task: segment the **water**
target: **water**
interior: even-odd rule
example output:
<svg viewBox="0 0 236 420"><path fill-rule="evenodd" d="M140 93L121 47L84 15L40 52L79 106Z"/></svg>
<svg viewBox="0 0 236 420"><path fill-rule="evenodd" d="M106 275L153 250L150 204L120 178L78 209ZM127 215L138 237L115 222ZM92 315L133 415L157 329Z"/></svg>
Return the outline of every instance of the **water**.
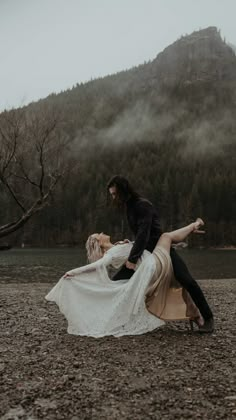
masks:
<svg viewBox="0 0 236 420"><path fill-rule="evenodd" d="M85 250L81 248L33 249L24 248L26 249L12 249L8 251L4 251L0 252L0 281L11 282L49 282L54 283L67 271L78 266L86 264L86 259ZM178 251L187 264L190 271L196 279L203 279L236 278L236 250L184 250Z"/></svg>
<svg viewBox="0 0 236 420"><path fill-rule="evenodd" d="M81 248L57 248L53 249L31 248L26 248L22 249L12 249L8 251L4 251L0 252L0 281L15 282L50 282L54 283L67 271L78 266L86 264L86 257L85 250Z"/></svg>

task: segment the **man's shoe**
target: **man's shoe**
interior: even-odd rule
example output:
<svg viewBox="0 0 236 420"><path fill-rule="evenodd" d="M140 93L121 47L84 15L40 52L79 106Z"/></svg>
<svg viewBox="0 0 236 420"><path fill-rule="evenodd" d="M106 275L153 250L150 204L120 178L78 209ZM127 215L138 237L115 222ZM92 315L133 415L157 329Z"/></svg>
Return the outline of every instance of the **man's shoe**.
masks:
<svg viewBox="0 0 236 420"><path fill-rule="evenodd" d="M211 318L206 321L205 322L203 326L199 326L199 333L212 333L214 330L214 321L213 317Z"/></svg>

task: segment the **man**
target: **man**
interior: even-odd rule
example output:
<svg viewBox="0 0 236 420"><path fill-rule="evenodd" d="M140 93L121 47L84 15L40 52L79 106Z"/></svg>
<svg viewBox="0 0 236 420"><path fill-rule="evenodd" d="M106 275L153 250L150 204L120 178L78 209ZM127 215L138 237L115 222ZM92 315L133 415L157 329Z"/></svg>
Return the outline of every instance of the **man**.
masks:
<svg viewBox="0 0 236 420"><path fill-rule="evenodd" d="M158 240L162 233L157 212L152 203L138 194L132 187L126 178L116 175L109 180L107 187L107 191L117 205L121 207L125 206L128 223L135 236L135 240L128 259L126 263L113 278L113 280L125 279L129 278L133 275L137 261L145 249L152 252ZM175 276L178 281L188 292L204 318L204 325L199 327L199 332L206 333L214 332L214 321L212 312L207 302L201 289L197 283L192 277L187 268L184 262L172 247L170 254Z"/></svg>

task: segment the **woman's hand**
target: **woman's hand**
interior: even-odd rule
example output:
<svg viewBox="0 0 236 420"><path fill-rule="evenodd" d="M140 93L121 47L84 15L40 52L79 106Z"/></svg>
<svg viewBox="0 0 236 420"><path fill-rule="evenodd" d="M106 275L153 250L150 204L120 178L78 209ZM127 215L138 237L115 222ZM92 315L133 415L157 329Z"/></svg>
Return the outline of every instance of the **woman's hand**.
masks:
<svg viewBox="0 0 236 420"><path fill-rule="evenodd" d="M64 274L63 278L68 279L71 277L74 277L74 274L69 272L68 272Z"/></svg>
<svg viewBox="0 0 236 420"><path fill-rule="evenodd" d="M122 240L124 241L119 241L114 244L115 245L121 244L125 244L130 243L130 240L126 239Z"/></svg>

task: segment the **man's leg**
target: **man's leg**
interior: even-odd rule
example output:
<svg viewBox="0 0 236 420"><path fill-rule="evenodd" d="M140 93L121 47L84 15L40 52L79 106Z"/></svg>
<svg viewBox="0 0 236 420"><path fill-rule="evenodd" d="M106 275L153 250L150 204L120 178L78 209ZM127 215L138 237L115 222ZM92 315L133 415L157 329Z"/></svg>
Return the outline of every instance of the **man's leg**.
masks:
<svg viewBox="0 0 236 420"><path fill-rule="evenodd" d="M188 292L201 313L205 321L210 320L213 316L212 312L199 285L192 277L188 270L186 265L182 259L172 247L170 253L171 258L174 272L175 276L178 281Z"/></svg>
<svg viewBox="0 0 236 420"><path fill-rule="evenodd" d="M128 269L124 264L119 271L113 276L112 280L114 281L124 279L130 279L134 273L135 271L131 269Z"/></svg>

